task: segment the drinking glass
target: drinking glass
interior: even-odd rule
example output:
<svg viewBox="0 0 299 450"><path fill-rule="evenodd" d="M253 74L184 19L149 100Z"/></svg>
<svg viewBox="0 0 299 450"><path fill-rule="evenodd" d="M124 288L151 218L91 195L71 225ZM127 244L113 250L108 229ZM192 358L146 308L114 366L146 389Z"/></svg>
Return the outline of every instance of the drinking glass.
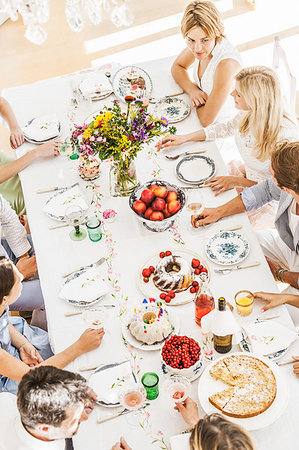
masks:
<svg viewBox="0 0 299 450"><path fill-rule="evenodd" d="M189 228L194 231L198 231L196 230L198 229L193 227L191 222L193 217L197 216L201 214L205 208L204 200L203 198L203 194L197 190L195 189L188 193L188 196L186 205L186 209L189 214L190 215L188 219L189 223Z"/></svg>
<svg viewBox="0 0 299 450"><path fill-rule="evenodd" d="M94 242L100 241L102 239L101 222L96 216L88 218L88 219L86 223L87 231L88 231L89 239Z"/></svg>
<svg viewBox="0 0 299 450"><path fill-rule="evenodd" d="M127 422L132 425L136 425L139 415L138 411L143 405L146 398L146 390L141 384L135 383L130 382L125 384L118 394L118 398L121 405L127 409L131 411L135 411L132 415L132 413L126 415Z"/></svg>
<svg viewBox="0 0 299 450"><path fill-rule="evenodd" d="M86 211L85 211L78 205L71 205L66 209L65 214L65 219L68 224L74 227L74 230L71 231L69 235L72 240L79 241L85 239L85 238L87 234L85 230L81 229L80 230L80 226L85 219L85 217Z"/></svg>
<svg viewBox="0 0 299 450"><path fill-rule="evenodd" d="M152 400L156 399L158 397L159 393L159 378L157 374L153 372L148 372L143 375L141 380L147 394L147 399Z"/></svg>
<svg viewBox="0 0 299 450"><path fill-rule="evenodd" d="M168 396L172 401L176 403L179 402L184 402L191 392L191 383L189 379L183 376L179 375L171 375L167 380L164 385L164 388Z"/></svg>
<svg viewBox="0 0 299 450"><path fill-rule="evenodd" d="M254 299L254 295L249 291L245 290L241 290L235 294L235 300L236 306L238 313L242 316L246 316L250 314L251 314L253 307Z"/></svg>
<svg viewBox="0 0 299 450"><path fill-rule="evenodd" d="M104 328L105 328L106 320L107 316L107 312L103 310L96 309L89 308L91 309L86 309L83 313L83 318L89 328L97 329Z"/></svg>

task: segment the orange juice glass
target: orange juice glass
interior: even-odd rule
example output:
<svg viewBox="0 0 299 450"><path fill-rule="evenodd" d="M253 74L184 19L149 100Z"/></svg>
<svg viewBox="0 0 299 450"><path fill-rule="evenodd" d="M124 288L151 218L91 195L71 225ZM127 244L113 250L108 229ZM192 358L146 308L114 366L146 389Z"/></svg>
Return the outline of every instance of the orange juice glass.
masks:
<svg viewBox="0 0 299 450"><path fill-rule="evenodd" d="M247 316L251 313L253 308L254 298L253 294L249 291L245 290L243 290L236 293L234 298L235 298L236 307L238 312L241 316Z"/></svg>

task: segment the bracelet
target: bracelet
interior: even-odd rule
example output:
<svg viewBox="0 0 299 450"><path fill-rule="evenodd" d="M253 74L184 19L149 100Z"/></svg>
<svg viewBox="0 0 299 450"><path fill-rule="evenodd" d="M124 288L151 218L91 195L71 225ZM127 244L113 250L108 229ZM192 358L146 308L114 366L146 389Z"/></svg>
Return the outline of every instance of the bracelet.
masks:
<svg viewBox="0 0 299 450"><path fill-rule="evenodd" d="M283 276L284 273L288 271L287 270L280 267L276 270L275 275L278 281L282 282L283 283L284 283Z"/></svg>

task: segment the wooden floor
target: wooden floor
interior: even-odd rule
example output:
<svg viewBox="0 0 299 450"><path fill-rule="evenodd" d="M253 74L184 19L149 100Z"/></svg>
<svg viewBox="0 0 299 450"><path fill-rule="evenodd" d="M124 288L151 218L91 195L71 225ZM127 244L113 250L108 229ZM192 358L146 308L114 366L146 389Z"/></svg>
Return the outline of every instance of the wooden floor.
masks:
<svg viewBox="0 0 299 450"><path fill-rule="evenodd" d="M85 29L80 33L72 32L66 21L64 9L66 1L62 0L51 0L50 20L43 26L49 35L46 42L40 46L32 44L24 38L25 27L21 18L17 22L7 21L0 28L0 52L1 56L0 93L3 88L20 85L82 69L90 66L93 60L118 52L175 35L179 34L179 18L177 25L158 32L148 33L144 37L141 28L140 36L135 39L122 42L115 45L112 38L124 28L116 29L112 23L107 18L100 24L94 27L87 18ZM132 27L138 27L153 21L182 13L189 0L130 0L129 5L133 12L135 17ZM245 0L214 0L216 6L225 3L229 6L223 14L225 22L239 16L242 21L248 11L252 11L250 4ZM104 49L87 53L85 42L108 35L112 37ZM239 50L244 51L264 44L273 40L273 35L241 43ZM0 148L8 150L8 130L0 124ZM299 27L295 27L287 33L298 34ZM261 1L271 3L272 0L256 0L256 4Z"/></svg>

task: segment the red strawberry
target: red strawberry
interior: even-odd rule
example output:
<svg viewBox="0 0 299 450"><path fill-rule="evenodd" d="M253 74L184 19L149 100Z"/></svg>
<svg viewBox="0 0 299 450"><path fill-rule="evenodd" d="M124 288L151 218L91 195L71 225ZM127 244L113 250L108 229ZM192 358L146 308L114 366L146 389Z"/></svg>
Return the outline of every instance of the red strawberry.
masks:
<svg viewBox="0 0 299 450"><path fill-rule="evenodd" d="M175 292L171 290L171 291L168 292L168 296L172 298L176 297L175 296Z"/></svg>
<svg viewBox="0 0 299 450"><path fill-rule="evenodd" d="M192 286L195 287L199 286L199 283L197 281L193 281Z"/></svg>
<svg viewBox="0 0 299 450"><path fill-rule="evenodd" d="M148 278L149 278L151 274L151 270L148 268L144 268L142 272L142 276Z"/></svg>
<svg viewBox="0 0 299 450"><path fill-rule="evenodd" d="M166 250L165 255L168 256L172 255L172 252L171 251L167 251Z"/></svg>
<svg viewBox="0 0 299 450"><path fill-rule="evenodd" d="M149 266L149 270L153 273L155 270L154 266Z"/></svg>
<svg viewBox="0 0 299 450"><path fill-rule="evenodd" d="M146 284L147 283L149 282L149 278L145 277L144 276L143 280Z"/></svg>
<svg viewBox="0 0 299 450"><path fill-rule="evenodd" d="M200 274L200 271L197 267L194 271L195 274L198 275Z"/></svg>
<svg viewBox="0 0 299 450"><path fill-rule="evenodd" d="M165 299L164 299L166 303L170 303L171 301L171 297L168 295L166 295Z"/></svg>
<svg viewBox="0 0 299 450"><path fill-rule="evenodd" d="M160 258L164 258L165 254L164 252L160 252L160 255L159 253Z"/></svg>
<svg viewBox="0 0 299 450"><path fill-rule="evenodd" d="M160 296L161 299L165 299L166 295L165 293L161 293Z"/></svg>
<svg viewBox="0 0 299 450"><path fill-rule="evenodd" d="M202 268L204 269L201 269L201 273L208 273L207 269L206 268Z"/></svg>
<svg viewBox="0 0 299 450"><path fill-rule="evenodd" d="M195 287L191 287L190 290L191 293L195 293L196 292Z"/></svg>
<svg viewBox="0 0 299 450"><path fill-rule="evenodd" d="M200 265L200 261L197 259L193 258L192 261L192 267L195 268L196 268Z"/></svg>

